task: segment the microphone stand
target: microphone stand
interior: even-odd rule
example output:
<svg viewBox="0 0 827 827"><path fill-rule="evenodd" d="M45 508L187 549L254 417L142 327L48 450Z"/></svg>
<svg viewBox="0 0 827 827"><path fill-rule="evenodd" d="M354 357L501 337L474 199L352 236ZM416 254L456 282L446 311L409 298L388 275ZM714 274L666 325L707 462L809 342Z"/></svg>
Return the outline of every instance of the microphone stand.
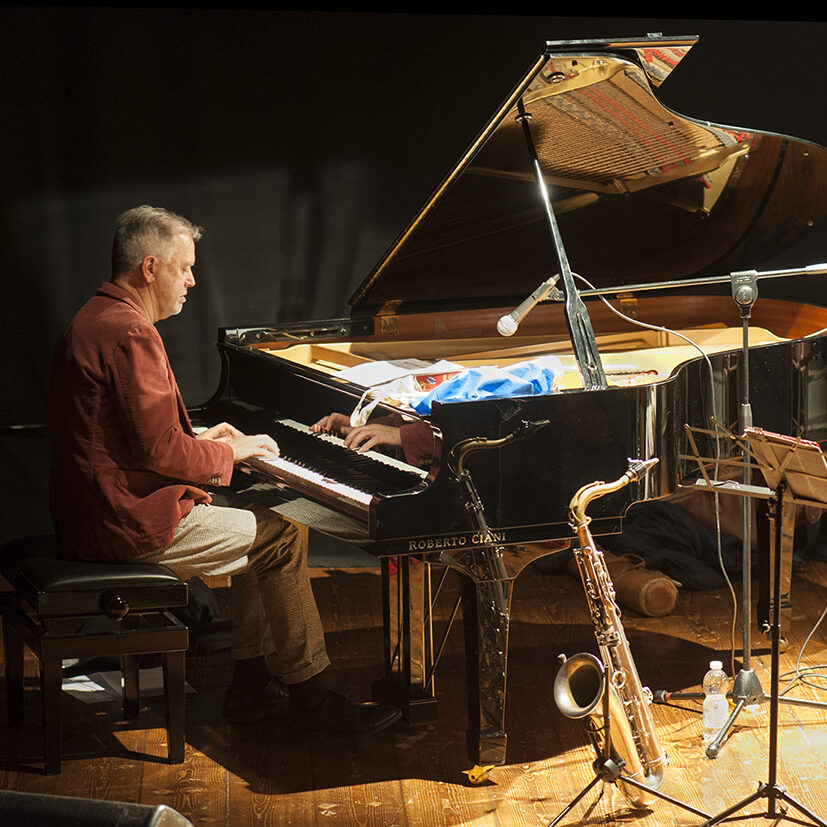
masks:
<svg viewBox="0 0 827 827"><path fill-rule="evenodd" d="M794 277L827 274L827 262L803 267L768 271L744 271L733 273L676 280L671 280L656 282L649 282L611 287L583 289L578 292L582 297L605 296L621 293L655 292L672 289L680 289L727 283L732 283L735 276L745 276L754 277L758 280L783 279Z"/></svg>
<svg viewBox="0 0 827 827"><path fill-rule="evenodd" d="M751 666L752 645L750 612L752 603L751 582L751 500L744 496L742 503L742 603L743 629L743 665L735 679L730 696L735 702L735 706L722 728L706 748L706 756L715 759L728 732L744 707L757 703L765 697L760 681ZM732 296L740 310L742 322L742 360L740 376L740 393L741 401L739 417L740 434L744 434L747 427L753 426L750 399L749 374L749 322L752 307L758 296L757 279L755 271L741 271L731 273ZM744 446L742 452L743 465L742 482L746 489L751 483L751 468L749 452ZM775 606L774 610L778 613L779 607Z"/></svg>

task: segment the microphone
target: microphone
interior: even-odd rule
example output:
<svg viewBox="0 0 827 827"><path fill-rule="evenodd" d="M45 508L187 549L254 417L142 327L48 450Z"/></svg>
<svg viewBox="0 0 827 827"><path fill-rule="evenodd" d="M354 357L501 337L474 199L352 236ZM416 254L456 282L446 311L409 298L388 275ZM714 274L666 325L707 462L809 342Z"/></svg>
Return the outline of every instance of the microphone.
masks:
<svg viewBox="0 0 827 827"><path fill-rule="evenodd" d="M739 306L742 318L749 318L751 307L758 298L757 273L754 269L749 271L737 271L730 274L732 297Z"/></svg>
<svg viewBox="0 0 827 827"><path fill-rule="evenodd" d="M560 275L555 275L541 284L534 292L510 313L502 316L497 323L497 331L504 337L512 336L525 316L532 310L537 303L545 299L551 295L556 301L564 298L563 292L554 289Z"/></svg>

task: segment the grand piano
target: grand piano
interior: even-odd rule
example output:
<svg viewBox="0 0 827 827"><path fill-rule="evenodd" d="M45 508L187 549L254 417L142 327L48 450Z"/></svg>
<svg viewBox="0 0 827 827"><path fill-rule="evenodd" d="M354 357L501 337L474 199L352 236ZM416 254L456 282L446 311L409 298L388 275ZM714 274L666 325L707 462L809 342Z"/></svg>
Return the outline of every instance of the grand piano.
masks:
<svg viewBox="0 0 827 827"><path fill-rule="evenodd" d="M459 573L468 667L468 759L479 767L506 762L505 697L511 588L521 570L540 555L569 547L569 501L582 484L621 477L630 458L660 460L648 476L591 505L592 535L617 533L631 503L671 496L696 475L684 426L708 427L712 419L737 431L745 335L749 343L749 389L755 425L821 442L827 435L827 308L798 300L802 283L812 288L823 269L803 259L795 269L755 270L803 242L813 251L827 248L822 222L827 210L827 151L781 135L690 120L662 106L653 92L685 56L697 38L649 36L640 39L549 43L351 299L350 318L220 329L218 346L223 374L216 394L197 414L207 424L224 418L249 431L272 433L283 448L282 466L250 468L283 500L285 513L371 551L380 559L384 599L385 673L374 692L401 705L412 724L432 721L436 713L434 675L441 645L434 640L430 609L445 573ZM369 388L353 379L354 368L413 360L429 365L445 360L462 369L507 368L553 355L558 361L553 390L485 398L444 398L418 414L392 396L381 396L371 416L401 415L431 443L423 466L358 455L306 429L331 411L351 415ZM747 315L733 296L745 281L753 291ZM502 317L518 330L508 337L497 332ZM700 453L714 450L699 435Z"/></svg>

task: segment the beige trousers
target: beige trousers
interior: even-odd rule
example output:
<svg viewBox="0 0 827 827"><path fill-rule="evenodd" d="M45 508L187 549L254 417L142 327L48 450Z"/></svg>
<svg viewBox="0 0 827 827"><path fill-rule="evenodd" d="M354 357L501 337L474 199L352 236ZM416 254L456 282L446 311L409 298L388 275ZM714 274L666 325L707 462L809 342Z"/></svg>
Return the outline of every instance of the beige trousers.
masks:
<svg viewBox="0 0 827 827"><path fill-rule="evenodd" d="M307 548L294 525L261 504L245 504L230 495L233 506L198 504L179 523L172 543L166 549L143 556L143 560L165 565L183 579L206 575L232 575L233 656L238 659L266 654L269 668L290 684L301 682L323 671L329 664L320 617L311 586L307 565Z"/></svg>

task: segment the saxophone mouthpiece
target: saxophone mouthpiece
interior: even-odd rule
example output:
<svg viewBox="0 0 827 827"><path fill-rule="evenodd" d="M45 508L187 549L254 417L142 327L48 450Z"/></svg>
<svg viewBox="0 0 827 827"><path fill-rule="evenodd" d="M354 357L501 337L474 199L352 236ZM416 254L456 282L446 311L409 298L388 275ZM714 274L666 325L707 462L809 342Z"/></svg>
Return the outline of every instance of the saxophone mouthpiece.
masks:
<svg viewBox="0 0 827 827"><path fill-rule="evenodd" d="M656 457L645 460L635 459L630 458L627 473L632 481L638 481L644 477L652 467L654 467L660 460Z"/></svg>

